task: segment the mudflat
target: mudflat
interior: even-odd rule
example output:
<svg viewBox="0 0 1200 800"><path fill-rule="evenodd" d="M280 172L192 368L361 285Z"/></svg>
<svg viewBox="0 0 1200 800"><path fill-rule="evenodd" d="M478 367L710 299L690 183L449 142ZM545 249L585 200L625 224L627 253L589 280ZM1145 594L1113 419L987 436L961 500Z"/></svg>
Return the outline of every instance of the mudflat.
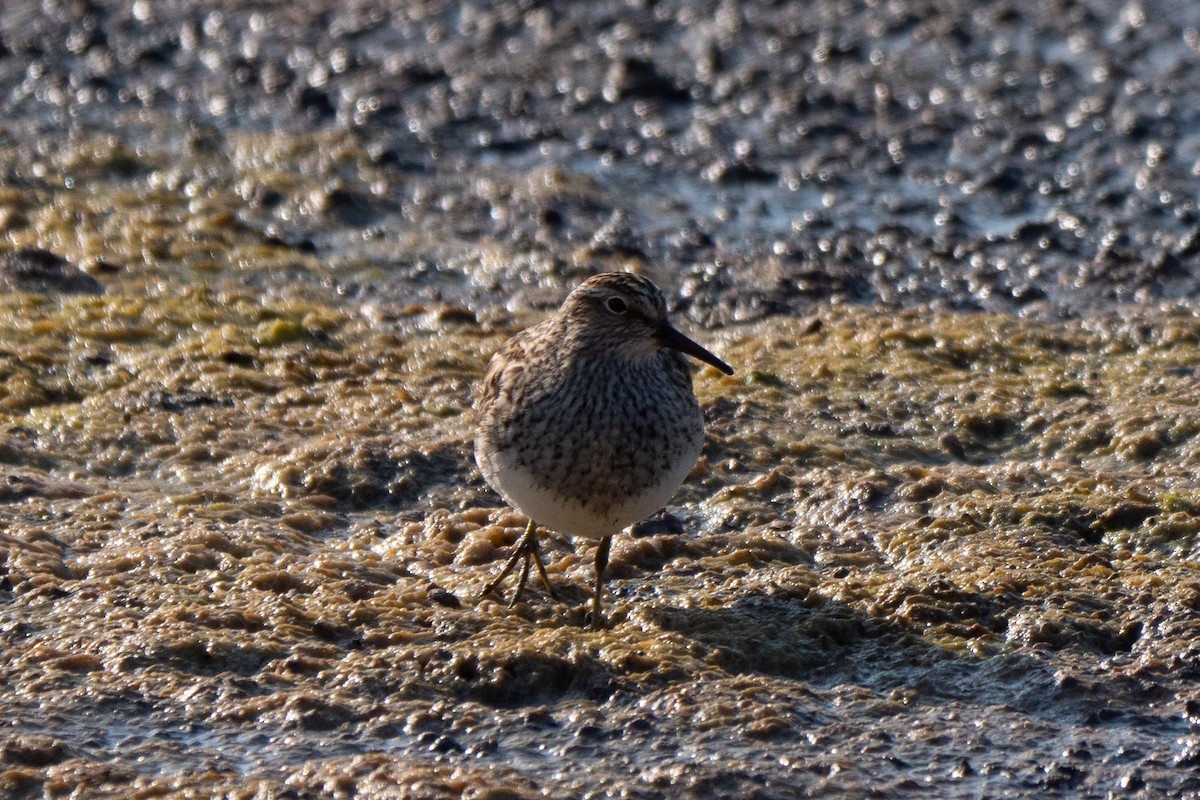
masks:
<svg viewBox="0 0 1200 800"><path fill-rule="evenodd" d="M1200 791L1200 530L1196 172L1200 7L1162 2L1102 7L1012 1L991 3L477 4L8 3L0 23L0 499L0 769L0 789L13 796L391 797L1183 796ZM571 287L601 268L643 271L669 292L678 324L739 370L732 379L706 368L694 377L709 433L701 459L667 509L613 541L604 631L587 629L591 545L549 535L542 547L561 605L535 586L513 610L478 596L525 526L482 481L471 457L473 395L488 358L507 336L546 317Z"/></svg>

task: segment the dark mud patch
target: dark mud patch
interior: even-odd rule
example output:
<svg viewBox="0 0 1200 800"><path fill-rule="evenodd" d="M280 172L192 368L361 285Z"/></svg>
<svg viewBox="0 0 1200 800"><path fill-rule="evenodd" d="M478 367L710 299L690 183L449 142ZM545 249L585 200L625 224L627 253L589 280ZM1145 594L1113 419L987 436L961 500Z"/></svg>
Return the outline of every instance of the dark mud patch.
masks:
<svg viewBox="0 0 1200 800"><path fill-rule="evenodd" d="M303 280L331 280L307 262L315 255L344 270L334 279L348 293L490 305L497 290L514 306L540 305L595 267L655 266L695 321L742 321L844 301L1052 314L1195 295L1200 218L1190 182L1200 151L1195 135L1197 6L1166 0L1106 11L1068 2L922 3L847 9L841 4L633 4L613 0L578 9L440 3L384 9L361 3L264 9L233 3L169 6L100 2L85 10L18 1L0 24L0 79L17 88L0 102L10 126L1 147L6 184L0 222L16 246L73 241L58 256L108 272L189 263L184 273L220 269L210 256L237 241ZM46 211L59 196L82 199L94 191L105 203L70 215ZM102 232L97 239L66 236L53 219L82 219ZM106 211L144 198L161 212L107 219ZM186 237L158 224L182 216Z"/></svg>

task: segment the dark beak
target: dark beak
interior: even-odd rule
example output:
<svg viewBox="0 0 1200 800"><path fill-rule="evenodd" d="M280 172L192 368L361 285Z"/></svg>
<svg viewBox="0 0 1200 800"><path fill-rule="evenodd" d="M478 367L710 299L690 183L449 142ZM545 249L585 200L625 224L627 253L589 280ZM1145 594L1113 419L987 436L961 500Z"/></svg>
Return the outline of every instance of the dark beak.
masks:
<svg viewBox="0 0 1200 800"><path fill-rule="evenodd" d="M712 366L727 375L732 375L734 371L731 367L709 351L674 328L669 323L664 321L657 330L657 340L662 346L676 350L706 363Z"/></svg>

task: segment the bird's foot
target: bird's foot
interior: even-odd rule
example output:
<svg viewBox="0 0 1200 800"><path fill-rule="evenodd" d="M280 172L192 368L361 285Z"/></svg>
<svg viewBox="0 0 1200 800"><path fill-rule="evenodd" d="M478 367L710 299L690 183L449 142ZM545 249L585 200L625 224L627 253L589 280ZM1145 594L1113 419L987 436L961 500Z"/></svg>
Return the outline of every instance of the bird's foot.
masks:
<svg viewBox="0 0 1200 800"><path fill-rule="evenodd" d="M532 565L536 567L542 583L550 595L556 601L560 600L549 579L540 555L534 522L530 520L527 528L501 573L484 587L481 597L495 592L509 574L521 563L521 567L516 591L508 604L511 609L518 602L523 593Z"/></svg>

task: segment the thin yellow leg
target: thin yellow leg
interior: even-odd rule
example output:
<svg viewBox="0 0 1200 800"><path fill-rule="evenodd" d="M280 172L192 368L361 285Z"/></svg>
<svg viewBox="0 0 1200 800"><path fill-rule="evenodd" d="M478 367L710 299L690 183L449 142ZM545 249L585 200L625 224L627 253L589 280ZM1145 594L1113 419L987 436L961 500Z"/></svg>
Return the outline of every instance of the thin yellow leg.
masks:
<svg viewBox="0 0 1200 800"><path fill-rule="evenodd" d="M612 536L603 537L597 548L595 559L595 571L593 605L591 627L598 630L604 626L604 620L602 612L602 578L608 562Z"/></svg>

